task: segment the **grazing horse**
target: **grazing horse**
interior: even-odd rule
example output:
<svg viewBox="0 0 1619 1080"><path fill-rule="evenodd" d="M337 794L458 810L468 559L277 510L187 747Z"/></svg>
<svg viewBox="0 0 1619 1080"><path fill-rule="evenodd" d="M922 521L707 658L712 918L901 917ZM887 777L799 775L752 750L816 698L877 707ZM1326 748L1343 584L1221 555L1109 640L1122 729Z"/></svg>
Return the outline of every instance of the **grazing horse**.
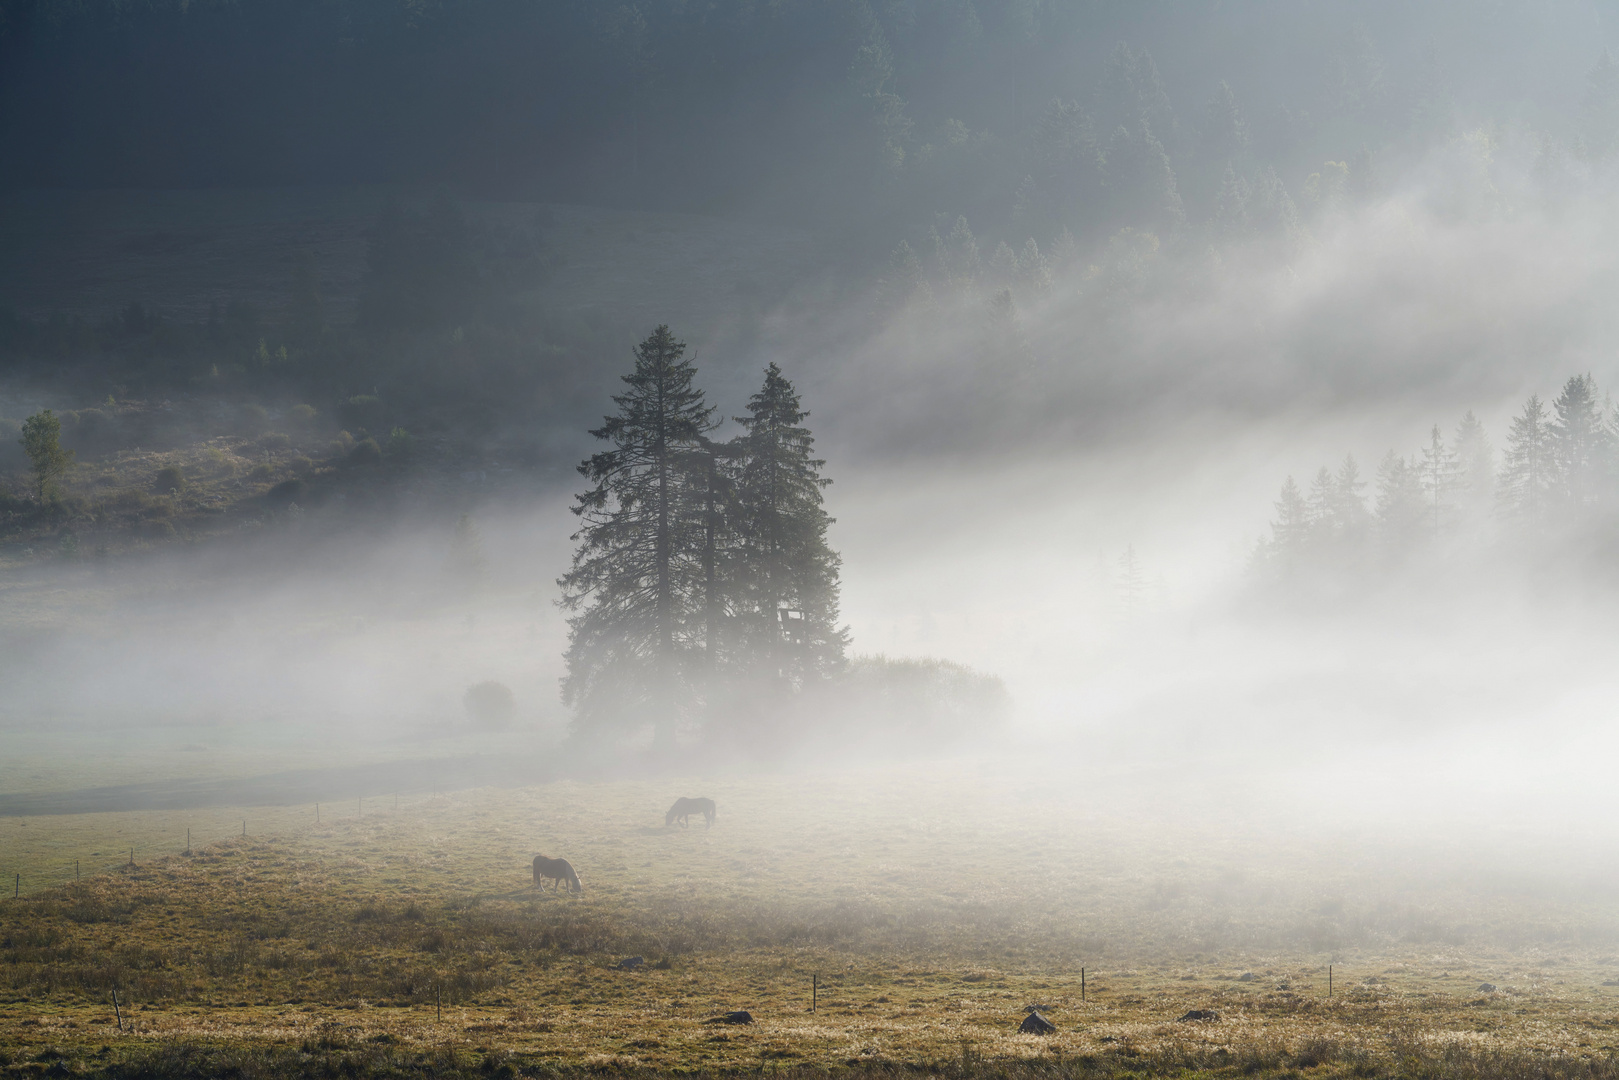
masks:
<svg viewBox="0 0 1619 1080"><path fill-rule="evenodd" d="M701 813L706 820L707 827L711 827L716 817L716 806L712 799L704 798L687 798L683 797L678 799L666 814L666 826L670 826L678 819L684 827L688 824L688 815Z"/></svg>
<svg viewBox="0 0 1619 1080"><path fill-rule="evenodd" d="M570 893L582 893L582 885L578 876L571 864L566 859L551 859L538 854L533 861L533 876L535 885L543 891L545 878L555 881L555 888L560 889L563 882L567 881Z"/></svg>

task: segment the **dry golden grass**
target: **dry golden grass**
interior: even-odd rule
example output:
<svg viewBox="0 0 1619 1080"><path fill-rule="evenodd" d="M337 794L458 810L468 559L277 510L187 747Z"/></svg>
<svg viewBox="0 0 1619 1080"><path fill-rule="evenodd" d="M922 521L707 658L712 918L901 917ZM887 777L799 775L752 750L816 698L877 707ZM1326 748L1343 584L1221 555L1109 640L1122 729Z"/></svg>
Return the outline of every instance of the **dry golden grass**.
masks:
<svg viewBox="0 0 1619 1080"><path fill-rule="evenodd" d="M580 782L373 803L366 817L333 806L317 828L305 807L250 811L281 829L119 869L0 906L0 1039L21 1058L47 1047L210 1045L297 1048L325 1041L422 1053L449 1046L557 1065L724 1069L772 1063L924 1062L959 1057L1044 1060L1110 1053L1203 1056L1330 1043L1339 1057L1384 1054L1390 1045L1603 1057L1619 1043L1619 988L1607 907L1572 896L1525 897L1517 888L1492 893L1451 865L1429 864L1401 879L1369 849L1284 842L1276 835L1112 815L1030 780L1009 793L1002 777L920 770L797 779ZM8 848L26 832L29 859L138 845L140 834L172 836L179 814L0 820ZM535 852L572 859L586 883L582 897L537 893L526 865ZM713 830L664 828L661 811L678 793L716 797L720 816ZM1027 1005L1041 1005L1060 1030L1048 1039L1015 1033ZM754 1013L753 1027L718 1027L702 1021L732 1008ZM1217 1022L1179 1022L1188 1009L1215 1009ZM120 1034L109 995L117 986L126 1017ZM817 1011L809 1012L811 976L822 980ZM646 959L637 971L615 967L631 954Z"/></svg>

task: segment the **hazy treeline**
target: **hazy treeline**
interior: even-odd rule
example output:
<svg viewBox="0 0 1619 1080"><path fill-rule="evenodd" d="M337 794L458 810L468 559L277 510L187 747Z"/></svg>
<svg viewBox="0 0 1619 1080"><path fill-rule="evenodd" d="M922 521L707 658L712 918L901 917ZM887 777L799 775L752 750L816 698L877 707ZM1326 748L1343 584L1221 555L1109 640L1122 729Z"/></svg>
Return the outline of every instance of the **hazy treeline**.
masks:
<svg viewBox="0 0 1619 1080"><path fill-rule="evenodd" d="M332 318L311 258L301 262L287 279L284 302L268 308L241 299L213 306L203 321L178 320L137 300L97 320L61 314L30 320L0 306L0 377L70 391L92 408L108 396L138 399L200 394L264 401L317 401L323 413L383 438L397 423L485 435L505 424L579 416L593 361L618 337L607 320L557 316L511 303L513 292L543 279L548 270L543 215L525 226L492 230L472 223L454 201L442 193L421 203L397 202L380 213L370 229L357 316L351 323ZM97 420L82 436L99 446L114 436L113 427Z"/></svg>
<svg viewBox="0 0 1619 1080"><path fill-rule="evenodd" d="M926 225L933 212L964 214L983 231L1048 235L1234 217L1233 200L1252 197L1255 217L1284 225L1289 206L1376 182L1365 148L1412 150L1527 93L1539 111L1556 110L1571 92L1547 78L1597 62L1601 15L1578 5L1436 3L1341 9L1268 0L1203 5L985 0L930 5L878 0L625 4L375 0L224 3L7 0L0 10L0 178L4 186L160 186L443 181L482 191L708 210L749 205L862 233L872 222ZM1614 79L1599 71L1576 123L1557 123L1553 134L1602 153L1619 131Z"/></svg>
<svg viewBox="0 0 1619 1080"><path fill-rule="evenodd" d="M1535 394L1511 420L1499 453L1481 421L1469 410L1449 436L1435 423L1423 448L1407 457L1389 449L1368 477L1351 453L1334 469L1323 465L1304 488L1290 475L1281 487L1270 537L1258 541L1252 566L1266 581L1291 580L1296 576L1347 575L1391 567L1419 554L1485 548L1502 542L1544 553L1548 550L1612 556L1607 539L1619 510L1619 407L1601 395L1591 375L1572 376L1549 406Z"/></svg>
<svg viewBox="0 0 1619 1080"><path fill-rule="evenodd" d="M1533 198L1601 172L1619 140L1619 70L1602 54L1603 13L1579 4L1387 5L1349 11L1260 0L1207 6L988 0L932 5L857 0L703 5L480 2L104 3L4 0L0 23L0 186L445 182L464 195L751 213L814 226L825 280L813 303L854 319L816 320L816 353L857 357L865 351L930 357L925 411L956 422L861 424L862 437L928 443L1049 425L1105 424L1076 387L1105 355L1113 383L1156 370L1133 354L1150 338L1122 312L1172 306L1182 326L1217 292L1296 261L1348 211L1374 205L1438 149L1459 159L1462 188L1445 212L1498 214L1527 191L1500 163L1504 144L1537 147ZM311 269L294 274L276 311L227 302L204 322L180 323L139 301L98 320L0 318L0 373L90 382L122 396L210 390L311 401L328 413L358 395L381 400L393 425L481 429L554 420L575 431L605 364L624 346L609 319L553 315L516 294L558 271L541 213L528 228L482 230L445 198L385 212L373 230L356 325L328 317ZM904 365L863 365L859 398L875 401ZM1211 391L1249 400L1290 387L1222 377ZM1267 346L1194 332L1186 349L1257 353ZM1291 354L1322 345L1283 342Z"/></svg>

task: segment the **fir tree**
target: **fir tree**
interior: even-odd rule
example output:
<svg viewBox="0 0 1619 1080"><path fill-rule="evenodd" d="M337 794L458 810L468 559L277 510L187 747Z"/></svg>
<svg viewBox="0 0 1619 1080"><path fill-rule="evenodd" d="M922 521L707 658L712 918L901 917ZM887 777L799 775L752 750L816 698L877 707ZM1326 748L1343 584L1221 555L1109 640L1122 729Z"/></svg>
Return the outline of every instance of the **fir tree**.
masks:
<svg viewBox="0 0 1619 1080"><path fill-rule="evenodd" d="M1431 529L1437 534L1441 529L1444 516L1448 515L1452 507L1452 499L1457 482L1458 466L1456 455L1444 444L1439 424L1434 424L1431 430L1429 445L1423 449L1420 467L1420 479Z"/></svg>
<svg viewBox="0 0 1619 1080"><path fill-rule="evenodd" d="M1144 124L1160 137L1174 145L1178 139L1178 127L1167 92L1152 57L1145 49L1135 52L1123 43L1118 43L1110 55L1097 96L1097 112L1103 132L1122 126L1133 132Z"/></svg>
<svg viewBox="0 0 1619 1080"><path fill-rule="evenodd" d="M1550 441L1556 470L1560 496L1569 510L1577 513L1597 501L1608 462L1611 436L1606 426L1595 380L1588 374L1570 378L1553 404L1555 416L1549 427Z"/></svg>
<svg viewBox="0 0 1619 1080"><path fill-rule="evenodd" d="M1132 129L1120 126L1114 132L1109 142L1106 163L1106 178L1116 218L1165 232L1173 232L1184 222L1185 213L1175 174L1165 149L1148 124L1144 122Z"/></svg>
<svg viewBox="0 0 1619 1080"><path fill-rule="evenodd" d="M1234 240L1243 236L1249 229L1248 203L1251 197L1251 190L1246 180L1241 177L1228 165L1225 170L1220 189L1216 197L1214 217L1214 232L1220 239Z"/></svg>
<svg viewBox="0 0 1619 1080"><path fill-rule="evenodd" d="M1409 549L1422 529L1427 509L1419 473L1402 457L1390 450L1379 464L1377 476L1377 491L1376 516L1379 534L1386 551L1393 553Z"/></svg>
<svg viewBox="0 0 1619 1080"><path fill-rule="evenodd" d="M1333 513L1341 535L1346 539L1357 542L1364 538L1368 515L1363 494L1366 484L1361 478L1359 467L1352 454L1347 454L1334 477L1333 488Z"/></svg>
<svg viewBox="0 0 1619 1080"><path fill-rule="evenodd" d="M1116 584L1120 610L1125 618L1130 619L1138 615L1145 604L1147 583L1132 543L1119 557Z"/></svg>
<svg viewBox="0 0 1619 1080"><path fill-rule="evenodd" d="M1206 106L1200 132L1201 150L1205 158L1214 163L1228 163L1247 149L1250 141L1246 123L1239 110L1232 90L1228 83L1222 80Z"/></svg>
<svg viewBox="0 0 1619 1080"><path fill-rule="evenodd" d="M832 482L819 474L825 461L813 457L813 436L801 423L810 415L801 408L798 393L773 362L766 369L763 387L749 400L748 415L736 418L746 431L736 442L740 465L736 492L741 524L738 578L745 664L775 674L794 687L828 675L843 666L846 632L838 626L840 556L827 545L826 530L833 520L823 508L822 490Z"/></svg>
<svg viewBox="0 0 1619 1080"><path fill-rule="evenodd" d="M629 390L612 398L619 410L590 434L613 445L584 461L578 469L594 486L578 496L573 511L584 523L572 538L578 543L570 570L558 582L563 591L561 606L570 613L563 700L578 709L578 722L583 730L652 719L657 745L671 743L677 714L690 703L687 658L703 626L704 536L710 519L690 462L712 424L712 410L694 384L695 370L667 326L659 326L636 350L635 370L622 378Z"/></svg>
<svg viewBox="0 0 1619 1080"><path fill-rule="evenodd" d="M1488 506L1493 498L1495 485L1494 452L1483 426L1470 409L1458 425L1453 441L1457 464L1457 498L1470 518L1478 518L1483 508Z"/></svg>
<svg viewBox="0 0 1619 1080"><path fill-rule="evenodd" d="M1293 477L1289 475L1286 479L1275 504L1277 518L1271 523L1273 548L1282 558L1285 564L1291 565L1303 552L1308 543L1310 524L1309 508Z"/></svg>
<svg viewBox="0 0 1619 1080"><path fill-rule="evenodd" d="M1510 426L1497 493L1502 514L1525 521L1539 523L1550 506L1556 482L1556 473L1552 435L1544 407L1538 396L1532 396Z"/></svg>
<svg viewBox="0 0 1619 1080"><path fill-rule="evenodd" d="M1335 511L1336 487L1333 476L1326 467L1322 466L1318 470L1306 498L1306 513L1311 533L1320 540L1331 540L1338 530Z"/></svg>
<svg viewBox="0 0 1619 1080"><path fill-rule="evenodd" d="M1017 261L1018 282L1030 294L1037 297L1047 295L1051 286L1051 273L1048 261L1040 251L1036 242L1031 236L1025 242Z"/></svg>

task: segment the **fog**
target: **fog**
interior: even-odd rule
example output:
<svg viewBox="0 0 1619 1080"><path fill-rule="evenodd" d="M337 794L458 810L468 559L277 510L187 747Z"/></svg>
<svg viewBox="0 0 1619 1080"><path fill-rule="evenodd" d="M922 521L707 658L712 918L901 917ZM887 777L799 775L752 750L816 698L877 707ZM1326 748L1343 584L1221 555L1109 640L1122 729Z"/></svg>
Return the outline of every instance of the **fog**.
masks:
<svg viewBox="0 0 1619 1080"><path fill-rule="evenodd" d="M227 536L133 546L99 560L58 558L59 533L16 525L3 541L0 720L15 763L0 778L8 794L146 780L475 757L488 765L469 782L519 783L523 772L730 776L966 760L1036 786L1081 783L1153 820L1229 814L1238 827L1329 838L1357 830L1392 848L1468 837L1500 862L1566 840L1582 859L1609 852L1606 763L1619 751L1612 495L1592 524L1554 523L1525 541L1492 511L1406 554L1339 574L1309 565L1278 587L1255 569L1285 476L1302 486L1352 452L1371 488L1383 454L1418 455L1435 423L1449 441L1466 411L1483 421L1500 470L1510 422L1532 393L1550 403L1570 377L1590 373L1603 393L1619 379L1619 215L1613 157L1582 140L1585 75L1614 31L1607 7L1568 3L1476 21L1455 5L1388 6L1364 17L1388 75L1376 108L1288 98L1319 43L1349 32L1336 12L1314 4L1261 35L1269 5L1097 16L1097 39L1151 47L1186 129L1174 154L1189 210L1179 227L1086 212L1058 254L1058 217L1009 210L1015 180L990 197L917 181L936 201L908 208L894 187L854 180L856 151L812 105L768 98L733 141L701 123L717 89L671 88L644 155L684 134L737 171L709 188L688 176L657 194L622 176L624 109L598 101L525 143L516 165L482 146L452 169L421 163L446 147L448 119L414 145L391 127L366 154L321 150L370 114L357 106L284 161L274 181L382 182L422 202L422 180L450 181L485 239L543 243L545 272L513 271L499 303L526 310L487 335L517 355L510 383L466 374L484 311L396 338L334 375L344 345L308 344L308 369L263 383L173 380L69 356L6 368L0 417L134 398L317 403L330 439L367 392L400 410L383 424L429 433L436 457L369 510L354 497L295 515L248 509ZM666 761L637 733L605 761L576 751L577 719L558 694L570 635L556 585L573 552L575 473L637 343L659 322L687 341L718 417L737 416L770 361L798 387L824 468L850 653L949 660L1004 680L1010 711L944 737L806 747L749 758L689 725ZM6 112L12 146L51 149L41 161L8 166L14 206L49 188L244 186L262 162L245 139L223 152L175 135L173 159L93 147L66 103L50 125ZM935 41L881 6L919 130L959 114L1000 128L981 169L999 170L1052 96L1083 99L1107 55L1095 41L1035 67L1028 99L967 109L968 90L1015 65L1002 52L951 81ZM1224 77L1240 90L1254 135L1302 206L1309 175L1364 148L1376 171L1276 227L1219 231L1213 166L1191 149L1196 112ZM314 271L332 311L364 328L357 230ZM828 190L761 162L747 136L774 110L812 132L788 156ZM1415 110L1425 64L1445 69L1451 114L1437 135L1389 119ZM517 712L505 731L481 731L466 715L466 689L489 679L510 687ZM984 272L969 285L941 271L954 222L971 213ZM71 746L102 739L157 747L137 773L106 748L85 777L59 763ZM700 229L707 220L727 238L716 252L687 245L636 268L654 230ZM1050 284L1008 269L1001 307L990 252L1034 237ZM34 281L6 301L40 325L77 302ZM12 88L53 84L51 58L74 42L65 16ZM1287 101L1326 118L1293 143L1274 134ZM168 307L173 325L202 324L194 295ZM636 216L628 239L584 240L619 227L613 212ZM1245 184L1263 182L1258 150L1239 161ZM135 126L184 129L180 108ZM596 281L619 290L586 320ZM920 257L911 272L890 251L902 240ZM281 133L297 124L277 114L252 130Z"/></svg>

